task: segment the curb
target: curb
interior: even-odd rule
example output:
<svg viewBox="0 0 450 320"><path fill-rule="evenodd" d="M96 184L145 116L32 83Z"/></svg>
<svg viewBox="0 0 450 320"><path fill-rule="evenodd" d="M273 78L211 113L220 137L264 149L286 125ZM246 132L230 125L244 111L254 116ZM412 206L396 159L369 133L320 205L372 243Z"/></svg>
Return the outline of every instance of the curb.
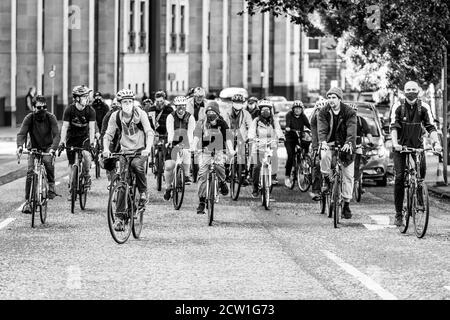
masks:
<svg viewBox="0 0 450 320"><path fill-rule="evenodd" d="M450 189L449 191L445 190L441 190L443 189L442 187L433 185L427 184L428 190L432 193L441 198L448 199L450 199Z"/></svg>

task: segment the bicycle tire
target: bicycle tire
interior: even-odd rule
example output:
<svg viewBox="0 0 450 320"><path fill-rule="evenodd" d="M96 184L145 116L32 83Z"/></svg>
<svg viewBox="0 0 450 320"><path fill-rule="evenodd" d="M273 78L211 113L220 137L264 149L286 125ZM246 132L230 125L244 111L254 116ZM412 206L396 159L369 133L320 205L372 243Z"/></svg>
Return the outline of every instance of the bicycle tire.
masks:
<svg viewBox="0 0 450 320"><path fill-rule="evenodd" d="M131 202L128 198L130 198L129 192L127 190L128 187L126 183L121 182L117 182L114 186L110 191L108 202L107 213L108 226L112 237L115 242L119 244L122 244L126 242L131 234L132 228L133 219L124 219L124 231L116 231L114 228L114 224L117 218L116 215L116 208L118 201L120 192L127 198L123 200L125 202L124 206ZM127 213L127 210L123 211Z"/></svg>
<svg viewBox="0 0 450 320"><path fill-rule="evenodd" d="M415 188L415 191L413 196L413 200L411 205L411 209L413 218L414 228L417 238L423 238L425 235L427 230L429 219L429 196L427 186L423 181L420 186ZM421 198L423 199L423 214L418 214L422 211L417 208L420 204L419 195L420 192L422 192ZM419 191L420 188L423 191Z"/></svg>
<svg viewBox="0 0 450 320"><path fill-rule="evenodd" d="M361 201L362 189L361 183L361 179L356 179L354 183L353 198L354 196L355 201L359 203Z"/></svg>
<svg viewBox="0 0 450 320"><path fill-rule="evenodd" d="M214 219L214 214L215 194L215 189L216 179L215 174L210 174L208 180L209 178L208 189L209 189L208 194L207 202L208 222L208 226L212 226L212 223Z"/></svg>
<svg viewBox="0 0 450 320"><path fill-rule="evenodd" d="M332 213L333 211L333 222L334 228L338 228L338 226L340 218L341 211L340 194L341 190L340 189L340 183L339 178L340 177L336 176L333 183L332 200L332 204L333 208Z"/></svg>
<svg viewBox="0 0 450 320"><path fill-rule="evenodd" d="M197 183L198 177L199 165L200 164L196 163L196 158L194 154L192 154L192 172L193 182L196 183Z"/></svg>
<svg viewBox="0 0 450 320"><path fill-rule="evenodd" d="M230 193L232 200L236 201L238 200L241 187L243 181L242 180L242 169L241 165L238 164L237 158L235 155L232 165L231 163L230 175L231 173L230 186Z"/></svg>
<svg viewBox="0 0 450 320"><path fill-rule="evenodd" d="M183 202L185 189L185 180L184 178L185 174L183 165L177 165L175 168L175 177L173 187L173 202L175 210L179 210L181 207Z"/></svg>
<svg viewBox="0 0 450 320"><path fill-rule="evenodd" d="M139 205L139 200L137 186L138 185L134 184L133 188L132 217L133 215L132 229L132 233L134 238L137 239L139 238L143 227L143 220L145 208L140 208Z"/></svg>
<svg viewBox="0 0 450 320"><path fill-rule="evenodd" d="M36 174L33 174L32 177L31 185L29 202L31 213L31 227L34 228L35 226L34 222L35 218L36 208L37 207L36 202L36 189L37 183Z"/></svg>
<svg viewBox="0 0 450 320"><path fill-rule="evenodd" d="M156 173L157 187L157 191L161 191L162 189L162 180L164 169L164 160L162 156L162 151L158 151L157 155L156 156Z"/></svg>
<svg viewBox="0 0 450 320"><path fill-rule="evenodd" d="M78 179L78 167L74 165L73 167L72 165L71 182L71 211L72 215L74 213L75 205L76 200L78 191L77 189Z"/></svg>
<svg viewBox="0 0 450 320"><path fill-rule="evenodd" d="M309 172L311 169L311 160L309 156L305 155L300 161L298 164L297 171L297 181L299 188L302 192L306 192L309 190L311 183L311 177L310 179L311 173Z"/></svg>
<svg viewBox="0 0 450 320"><path fill-rule="evenodd" d="M100 164L98 159L98 155L96 156L95 165L95 175L96 179L99 179L100 177Z"/></svg>
<svg viewBox="0 0 450 320"><path fill-rule="evenodd" d="M399 231L402 233L406 233L407 229L408 231L410 217L411 215L411 188L412 187L408 186L404 188L404 192L403 209L402 214L404 223L399 227ZM405 206L406 203L406 208Z"/></svg>
<svg viewBox="0 0 450 320"><path fill-rule="evenodd" d="M47 202L48 192L48 183L46 175L44 170L42 176L42 180L40 190L41 188L40 203L40 219L42 224L45 224L47 216L47 209L48 200Z"/></svg>
<svg viewBox="0 0 450 320"><path fill-rule="evenodd" d="M263 205L266 210L269 210L270 208L270 196L271 186L269 186L269 176L266 172L263 176L262 191L262 199Z"/></svg>
<svg viewBox="0 0 450 320"><path fill-rule="evenodd" d="M84 174L80 179L80 183L79 198L80 208L83 210L85 210L86 206L88 189L85 186L85 179Z"/></svg>
<svg viewBox="0 0 450 320"><path fill-rule="evenodd" d="M289 189L292 190L296 187L295 186L296 181L298 181L297 175L298 169L298 161L296 156L294 159L294 163L292 167L292 172L291 176L293 177L293 181L292 182Z"/></svg>

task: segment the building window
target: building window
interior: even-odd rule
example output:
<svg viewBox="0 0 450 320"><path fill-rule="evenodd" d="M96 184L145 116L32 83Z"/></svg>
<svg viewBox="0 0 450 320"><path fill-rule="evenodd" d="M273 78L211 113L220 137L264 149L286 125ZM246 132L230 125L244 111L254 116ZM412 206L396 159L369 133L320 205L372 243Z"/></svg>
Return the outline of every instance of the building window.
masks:
<svg viewBox="0 0 450 320"><path fill-rule="evenodd" d="M145 52L146 48L146 38L147 34L146 33L146 29L145 25L146 21L145 13L146 9L146 2L141 0L140 5L140 23L139 42L139 49L141 52Z"/></svg>
<svg viewBox="0 0 450 320"><path fill-rule="evenodd" d="M310 52L320 52L320 39L318 38L307 38L307 51Z"/></svg>
<svg viewBox="0 0 450 320"><path fill-rule="evenodd" d="M180 48L179 48L181 52L184 52L186 48L186 44L185 25L185 7L186 6L182 5L180 7Z"/></svg>
<svg viewBox="0 0 450 320"><path fill-rule="evenodd" d="M320 90L320 68L308 68L307 70L307 74L305 75L305 79L307 79L308 90L312 91L316 91Z"/></svg>
<svg viewBox="0 0 450 320"><path fill-rule="evenodd" d="M129 15L129 42L128 49L130 52L134 52L135 50L135 39L136 35L134 29L134 20L135 16L134 14L135 8L135 2L134 0L130 0Z"/></svg>
<svg viewBox="0 0 450 320"><path fill-rule="evenodd" d="M172 5L171 22L171 26L170 45L170 51L175 53L177 45L176 43L177 41L176 28L176 5Z"/></svg>

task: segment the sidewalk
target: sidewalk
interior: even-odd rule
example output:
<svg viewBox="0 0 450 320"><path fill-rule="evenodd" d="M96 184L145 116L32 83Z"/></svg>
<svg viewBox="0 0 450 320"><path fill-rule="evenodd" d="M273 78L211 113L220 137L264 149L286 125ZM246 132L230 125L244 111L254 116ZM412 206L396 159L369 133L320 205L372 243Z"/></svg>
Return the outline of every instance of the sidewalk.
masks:
<svg viewBox="0 0 450 320"><path fill-rule="evenodd" d="M20 126L15 127L17 128L7 127L0 127L0 141L7 142L14 142L16 141L17 133L19 132Z"/></svg>

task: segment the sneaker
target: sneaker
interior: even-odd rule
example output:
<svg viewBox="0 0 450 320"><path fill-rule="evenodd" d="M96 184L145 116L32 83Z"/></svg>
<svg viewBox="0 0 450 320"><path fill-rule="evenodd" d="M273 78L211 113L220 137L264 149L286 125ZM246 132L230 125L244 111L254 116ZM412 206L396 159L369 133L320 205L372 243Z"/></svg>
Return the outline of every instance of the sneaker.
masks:
<svg viewBox="0 0 450 320"><path fill-rule="evenodd" d="M167 188L164 194L164 199L165 201L169 201L171 197L172 188L171 190L171 188Z"/></svg>
<svg viewBox="0 0 450 320"><path fill-rule="evenodd" d="M398 227L401 227L403 224L403 214L401 213L396 213L395 218L394 225Z"/></svg>
<svg viewBox="0 0 450 320"><path fill-rule="evenodd" d="M192 178L191 180L190 176L185 176L184 181L185 181L185 185L190 185L192 182Z"/></svg>
<svg viewBox="0 0 450 320"><path fill-rule="evenodd" d="M142 192L141 194L140 192L139 206L141 207L146 205L147 201L147 196L146 192Z"/></svg>
<svg viewBox="0 0 450 320"><path fill-rule="evenodd" d="M278 185L277 175L272 175L272 185Z"/></svg>
<svg viewBox="0 0 450 320"><path fill-rule="evenodd" d="M27 214L31 214L31 207L29 203L30 202L26 202L22 209L22 213Z"/></svg>
<svg viewBox="0 0 450 320"><path fill-rule="evenodd" d="M254 187L252 193L252 197L255 198L259 197L260 194L258 188L256 187Z"/></svg>
<svg viewBox="0 0 450 320"><path fill-rule="evenodd" d="M199 204L197 208L197 214L205 214L205 200L207 199L203 198L200 198L200 200Z"/></svg>
<svg viewBox="0 0 450 320"><path fill-rule="evenodd" d="M349 203L347 202L345 202L343 207L342 214L342 215L344 219L351 219L352 216L351 211L349 207Z"/></svg>
<svg viewBox="0 0 450 320"><path fill-rule="evenodd" d="M309 192L309 195L313 201L320 201L321 199L321 195L317 193L313 192Z"/></svg>
<svg viewBox="0 0 450 320"><path fill-rule="evenodd" d="M290 178L291 177L285 177L285 179L284 183L286 187L290 189L292 186L292 182Z"/></svg>
<svg viewBox="0 0 450 320"><path fill-rule="evenodd" d="M86 188L90 188L91 186L91 179L90 175L86 175L85 178L85 180L84 184Z"/></svg>
<svg viewBox="0 0 450 320"><path fill-rule="evenodd" d="M54 184L49 184L48 194L47 195L48 199L52 200L53 199L57 196L56 191L55 193L55 188Z"/></svg>
<svg viewBox="0 0 450 320"><path fill-rule="evenodd" d="M116 221L115 221L113 226L115 231L121 232L119 231L124 231L124 224L122 219L117 218Z"/></svg>
<svg viewBox="0 0 450 320"><path fill-rule="evenodd" d="M229 191L227 184L224 182L220 182L219 185L220 193L224 196L228 195Z"/></svg>

